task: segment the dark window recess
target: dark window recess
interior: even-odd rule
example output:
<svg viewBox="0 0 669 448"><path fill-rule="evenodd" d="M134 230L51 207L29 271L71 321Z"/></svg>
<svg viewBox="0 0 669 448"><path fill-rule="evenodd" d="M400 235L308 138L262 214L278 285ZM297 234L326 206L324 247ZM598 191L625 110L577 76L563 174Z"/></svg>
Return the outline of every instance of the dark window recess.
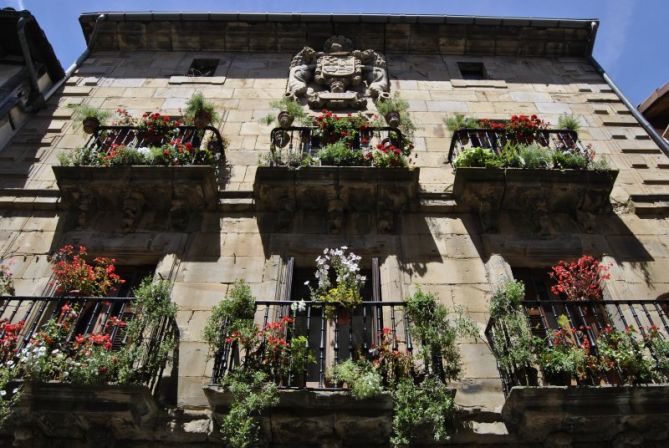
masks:
<svg viewBox="0 0 669 448"><path fill-rule="evenodd" d="M526 307L525 309L535 336L546 337L545 326L555 329L559 328L558 319L561 315L567 316L572 326L582 325L583 319L587 325L602 327L610 323L604 306L595 306L593 313L583 316L575 316L573 307L568 307L560 303L551 303L539 306ZM525 301L550 301L565 300L566 297L554 294L550 288L556 283L549 276L550 268L512 268L514 279L523 281L525 285Z"/></svg>
<svg viewBox="0 0 669 448"><path fill-rule="evenodd" d="M219 63L219 59L194 59L185 76L198 77L213 77Z"/></svg>
<svg viewBox="0 0 669 448"><path fill-rule="evenodd" d="M296 267L292 257L286 261L286 275L285 300L299 301L300 300L310 300L310 291L309 286L315 289L318 285L315 276L316 267ZM360 274L366 277L366 281L364 286L361 290L361 294L363 301L376 301L381 300L380 293L380 289L378 259L373 257L370 269L361 269ZM335 282L334 274L331 269L332 280L330 281ZM309 285L304 284L308 281Z"/></svg>
<svg viewBox="0 0 669 448"><path fill-rule="evenodd" d="M480 62L458 62L458 66L463 79L476 80L481 80L486 79L486 73L484 64Z"/></svg>
<svg viewBox="0 0 669 448"><path fill-rule="evenodd" d="M134 317L135 311L134 306L126 302L118 302L112 303L96 302L87 304L81 311L80 317L75 326L75 332L72 334L89 334L95 332L106 332L107 330L102 324L109 316L113 316L125 321L129 321ZM118 291L111 292L110 296L119 297L128 297L132 296L132 292L141 282L146 276L153 276L156 266L154 265L116 265L116 273L125 281ZM126 328L118 327L111 331L112 341L112 349L117 349L122 346L126 332Z"/></svg>
<svg viewBox="0 0 669 448"><path fill-rule="evenodd" d="M365 335L376 335L378 331L376 315L377 310L373 310L368 307L365 311L358 309L351 311L350 318L338 321L337 340L334 344L335 335L332 330L325 332L325 343L339 347L337 356L340 361L354 357L366 356L362 349ZM314 274L316 270L315 266L296 266L293 257L286 259L281 300L301 301L311 300L309 287L304 284L307 280L313 289L317 287L316 280ZM321 343L321 326L326 324L320 308L312 308L309 317L304 312L296 314L295 335L308 335L308 344L314 354L318 354ZM360 274L366 276L365 286L361 290L362 301L381 301L380 286L380 273L378 259L373 257L368 269L362 268ZM318 378L318 365L312 365L308 373L308 378ZM306 329L309 324L311 329Z"/></svg>

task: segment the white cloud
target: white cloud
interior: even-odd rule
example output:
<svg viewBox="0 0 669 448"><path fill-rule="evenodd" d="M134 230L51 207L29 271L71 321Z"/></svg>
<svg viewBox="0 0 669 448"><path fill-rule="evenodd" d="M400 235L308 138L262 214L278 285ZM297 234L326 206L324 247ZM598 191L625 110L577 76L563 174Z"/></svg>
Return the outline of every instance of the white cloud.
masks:
<svg viewBox="0 0 669 448"><path fill-rule="evenodd" d="M635 0L606 0L607 5L604 17L601 23L601 32L598 38L600 49L598 58L604 67L609 71L615 68L621 56L629 31L635 6Z"/></svg>

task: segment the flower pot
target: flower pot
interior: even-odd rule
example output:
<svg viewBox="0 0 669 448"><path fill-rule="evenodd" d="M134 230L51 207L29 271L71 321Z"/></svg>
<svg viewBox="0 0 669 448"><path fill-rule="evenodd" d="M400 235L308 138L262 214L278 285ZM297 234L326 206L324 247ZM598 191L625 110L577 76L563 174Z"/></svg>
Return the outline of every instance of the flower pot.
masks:
<svg viewBox="0 0 669 448"><path fill-rule="evenodd" d="M337 311L337 324L341 326L346 326L351 324L351 314L350 310L345 309L341 309Z"/></svg>
<svg viewBox="0 0 669 448"><path fill-rule="evenodd" d="M384 116L385 120L389 127L393 128L397 128L400 124L400 116L399 112L395 111L390 111L392 112L389 112Z"/></svg>
<svg viewBox="0 0 669 448"><path fill-rule="evenodd" d="M277 119L279 124L282 128L286 128L290 127L293 123L295 117L286 111L281 111L278 115Z"/></svg>
<svg viewBox="0 0 669 448"><path fill-rule="evenodd" d="M521 367L516 370L516 375L518 380L524 385L530 386L534 386L538 385L538 372L536 368L530 367Z"/></svg>
<svg viewBox="0 0 669 448"><path fill-rule="evenodd" d="M99 128L101 123L100 122L98 118L94 117L86 117L83 121L83 131L87 134L94 134Z"/></svg>
<svg viewBox="0 0 669 448"><path fill-rule="evenodd" d="M199 129L203 129L208 126L211 122L212 118L211 114L206 111L202 110L197 112L194 116L193 121L195 127Z"/></svg>

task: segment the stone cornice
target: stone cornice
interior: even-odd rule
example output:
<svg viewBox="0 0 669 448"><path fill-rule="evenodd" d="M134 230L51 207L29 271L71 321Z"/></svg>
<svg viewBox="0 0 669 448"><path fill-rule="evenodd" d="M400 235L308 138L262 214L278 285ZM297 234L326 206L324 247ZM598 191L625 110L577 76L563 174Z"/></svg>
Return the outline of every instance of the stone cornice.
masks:
<svg viewBox="0 0 669 448"><path fill-rule="evenodd" d="M597 19L558 19L423 15L341 14L290 14L184 13L126 13L106 12L94 50L105 51L151 50L176 51L281 52L294 53L306 45L320 47L324 39L332 35L347 35L359 48L372 48L385 53L524 56L561 57L585 57L591 54L598 23ZM85 13L80 16L80 22L87 41L99 13Z"/></svg>

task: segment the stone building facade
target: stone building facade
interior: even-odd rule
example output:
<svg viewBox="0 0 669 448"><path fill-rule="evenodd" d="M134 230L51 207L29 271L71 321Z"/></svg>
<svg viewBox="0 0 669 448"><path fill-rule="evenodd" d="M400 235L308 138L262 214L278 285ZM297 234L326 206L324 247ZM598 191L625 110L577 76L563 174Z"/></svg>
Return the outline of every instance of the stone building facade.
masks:
<svg viewBox="0 0 669 448"><path fill-rule="evenodd" d="M592 254L611 266L603 295L609 300L661 299L669 290L669 224L666 220L669 167L666 155L590 61L598 22L589 20L544 20L427 16L108 13L82 15L80 21L91 51L62 87L0 152L0 258L11 267L18 296L48 296L51 272L47 256L66 243L85 244L91 254L115 257L122 266L153 266L156 274L171 281L179 331L178 361L170 371L165 403L142 414L134 410L90 416L50 414L3 432L1 440L9 446L222 446L206 390L215 364L201 334L214 305L224 298L233 281L244 278L258 300L285 299L286 269L291 258L293 271L314 269L314 258L325 248L346 245L362 257L365 270L378 258L380 300L399 301L420 287L436 294L444 304L462 306L481 331L481 340L460 340L464 371L456 385L457 427L449 444L457 446L665 446L669 442L666 424L669 390L663 386L629 387L615 397L591 396L579 388L550 392L572 396L527 396L510 409L496 360L484 336L492 292L521 269L545 268L563 260ZM357 49L374 49L385 56L390 92L408 100L410 116L419 127L414 136L417 189L383 229L377 225L381 212L344 209L344 218L333 232L325 204L310 209L293 190L296 205L283 209L285 196L260 197L259 160L269 152L271 127L260 122L271 110L270 102L286 94L292 58L306 45L319 50L330 36L346 36ZM109 110L124 108L136 117L150 110L178 116L193 92L200 91L223 115L216 126L227 140L224 163L219 168L216 192L179 227L161 218L140 218L129 228L123 228L122 211L81 207L80 196L65 202L53 169L60 154L84 146L87 136L74 126L70 104L85 104ZM538 231L531 197L522 209L501 210L493 230L482 223L478 212L457 200L452 190L457 176L448 161L452 138L442 121L455 113L501 120L513 114L535 114L554 124L562 114L574 114L580 121L579 139L619 171L610 195L610 212L579 219L574 212L549 211ZM329 420L312 419L313 409L290 409L271 422L272 446L384 446L384 422L373 418L387 411L348 404ZM349 437L353 419L382 434L376 442ZM196 60L215 60L212 76L186 76ZM300 177L268 180L273 192L287 181L299 188ZM28 170L14 160L17 149L32 161ZM80 177L80 191L101 181ZM124 189L113 178L105 180L107 190ZM560 416L560 424L549 423L543 412ZM534 190L542 179L534 179L520 189ZM588 400L600 408L579 413ZM480 70L479 74L462 74L468 64ZM357 179L379 187L380 179ZM149 187L146 202L158 201ZM600 410L618 403L610 415ZM153 213L147 205L139 213Z"/></svg>

